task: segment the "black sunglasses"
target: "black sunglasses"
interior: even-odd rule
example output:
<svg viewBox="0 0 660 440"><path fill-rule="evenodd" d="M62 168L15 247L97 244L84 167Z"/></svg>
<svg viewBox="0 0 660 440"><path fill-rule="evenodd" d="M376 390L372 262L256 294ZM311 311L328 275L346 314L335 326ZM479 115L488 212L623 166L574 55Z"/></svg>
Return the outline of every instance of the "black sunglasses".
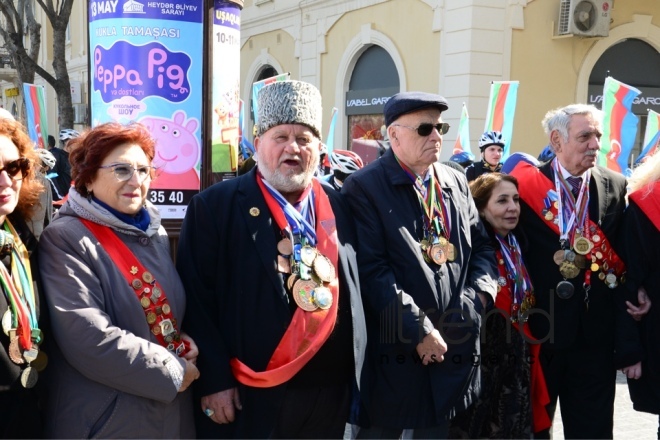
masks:
<svg viewBox="0 0 660 440"><path fill-rule="evenodd" d="M0 168L0 172L5 171L11 179L16 181L21 180L27 176L30 169L30 163L29 159L22 157L6 164ZM19 171L20 173L20 177L18 177Z"/></svg>
<svg viewBox="0 0 660 440"><path fill-rule="evenodd" d="M429 136L432 132L434 128L442 135L446 134L451 126L447 123L443 122L443 123L434 124L428 123L422 123L417 127L413 127L405 125L397 124L392 125L404 127L416 131L420 136L424 137Z"/></svg>

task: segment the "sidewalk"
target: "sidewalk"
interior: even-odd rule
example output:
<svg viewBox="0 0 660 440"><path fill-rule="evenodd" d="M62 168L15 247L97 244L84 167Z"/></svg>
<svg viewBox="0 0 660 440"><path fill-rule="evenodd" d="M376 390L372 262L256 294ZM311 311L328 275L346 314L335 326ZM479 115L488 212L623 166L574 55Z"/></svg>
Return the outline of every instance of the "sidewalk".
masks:
<svg viewBox="0 0 660 440"><path fill-rule="evenodd" d="M658 422L658 415L640 412L634 410L630 399L625 377L621 372L617 372L617 378L614 417L614 440L651 440L657 438ZM553 426L553 439L564 439L559 407L557 409Z"/></svg>

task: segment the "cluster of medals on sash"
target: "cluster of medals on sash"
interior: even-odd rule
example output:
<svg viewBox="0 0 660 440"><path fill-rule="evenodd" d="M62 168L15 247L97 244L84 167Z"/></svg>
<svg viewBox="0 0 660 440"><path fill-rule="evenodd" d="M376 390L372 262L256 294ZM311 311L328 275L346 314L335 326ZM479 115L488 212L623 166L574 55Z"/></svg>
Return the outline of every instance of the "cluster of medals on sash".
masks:
<svg viewBox="0 0 660 440"><path fill-rule="evenodd" d="M38 372L43 371L47 364L48 360L44 352L40 351L37 344L42 342L43 336L41 330L37 328L31 329L32 348L28 349L23 348L20 343L18 334L21 330L13 327L13 318L11 309L7 309L2 317L2 328L4 332L9 338L8 354L11 361L18 365L26 365L20 376L21 385L25 388L33 388L38 379Z"/></svg>
<svg viewBox="0 0 660 440"><path fill-rule="evenodd" d="M146 319L152 333L159 338L162 336L168 350L180 356L185 353L186 347L176 327L177 321L171 314L171 307L160 287L156 286L156 280L150 272L146 271L142 273L141 278L135 278L131 281L131 285L140 298L140 303L144 311ZM132 266L130 271L133 275L137 275L138 269L136 266Z"/></svg>
<svg viewBox="0 0 660 440"><path fill-rule="evenodd" d="M535 295L528 276L524 270L521 262L520 251L516 240L514 249L512 249L498 235L498 241L500 242L502 250L498 251L498 265L501 273L506 273L506 276L500 275L497 281L498 285L497 289L498 295L502 288L508 285L512 301L509 316L512 323L525 323L528 319L528 311L534 307L536 303ZM510 258L510 264L519 267L508 267L502 254L505 252L505 247L516 254L506 258ZM517 257L517 262L513 261L513 257Z"/></svg>
<svg viewBox="0 0 660 440"><path fill-rule="evenodd" d="M332 306L333 297L328 285L335 280L335 267L329 258L319 252L317 248L311 245L306 237L299 234L293 234L293 244L290 238L286 237L280 240L277 245L278 254L278 271L284 274L289 274L286 280L286 287L291 294L296 304L304 311L313 312L319 309L326 310Z"/></svg>
<svg viewBox="0 0 660 440"><path fill-rule="evenodd" d="M567 299L572 297L574 293L574 287L572 283L566 280L576 278L582 269L587 269L593 272L599 272L598 276L609 288L613 289L617 287L619 282L616 275L610 267L605 257L609 249L608 245L604 242L593 226L591 226L589 232L591 233L590 239L585 236L582 229L577 229L574 236L572 247L567 249L564 240L561 244L562 249L558 250L553 256L553 260L559 267L560 274L566 279L559 282L556 288L556 292L559 297L563 299ZM591 258L589 262L588 258L590 253Z"/></svg>

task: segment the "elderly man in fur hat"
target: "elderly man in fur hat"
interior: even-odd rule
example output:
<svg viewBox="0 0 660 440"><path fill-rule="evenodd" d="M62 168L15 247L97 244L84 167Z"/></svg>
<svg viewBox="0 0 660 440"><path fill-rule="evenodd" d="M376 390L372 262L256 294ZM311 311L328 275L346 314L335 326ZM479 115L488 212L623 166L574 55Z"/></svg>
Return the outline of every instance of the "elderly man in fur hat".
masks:
<svg viewBox="0 0 660 440"><path fill-rule="evenodd" d="M201 399L196 412L198 437L312 438L342 438L351 406L353 384L358 383L366 338L366 330L357 276L356 237L348 207L337 192L314 177L319 161L322 110L320 93L312 84L296 81L284 81L265 86L258 95L257 166L245 175L210 187L191 200L182 229L178 248L177 265L188 294L188 308L184 325L199 347L198 367L201 373L197 394Z"/></svg>

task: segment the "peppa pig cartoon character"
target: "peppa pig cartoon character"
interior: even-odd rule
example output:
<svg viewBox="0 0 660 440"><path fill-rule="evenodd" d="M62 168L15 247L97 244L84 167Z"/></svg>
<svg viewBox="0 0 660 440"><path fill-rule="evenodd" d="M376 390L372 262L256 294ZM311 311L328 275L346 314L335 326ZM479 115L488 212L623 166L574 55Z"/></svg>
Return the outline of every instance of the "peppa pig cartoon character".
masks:
<svg viewBox="0 0 660 440"><path fill-rule="evenodd" d="M156 150L153 165L158 168L158 176L149 186L153 189L171 189L200 190L200 179L195 167L199 159L200 151L198 139L194 134L199 125L198 119L193 118L186 120L186 112L179 110L174 113L172 119L157 117L145 117L139 121L149 129L156 141Z"/></svg>

